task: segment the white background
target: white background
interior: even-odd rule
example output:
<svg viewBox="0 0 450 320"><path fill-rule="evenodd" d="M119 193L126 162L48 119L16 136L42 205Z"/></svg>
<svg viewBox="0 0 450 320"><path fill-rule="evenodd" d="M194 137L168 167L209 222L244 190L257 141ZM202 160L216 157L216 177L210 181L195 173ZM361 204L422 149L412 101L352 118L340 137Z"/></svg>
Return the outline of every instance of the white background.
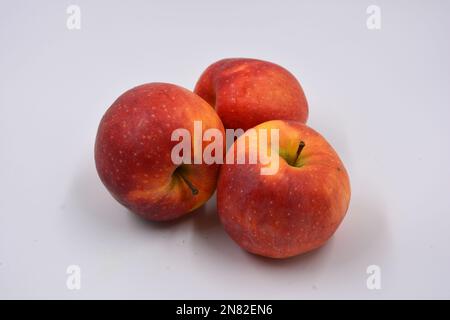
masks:
<svg viewBox="0 0 450 320"><path fill-rule="evenodd" d="M263 298L267 299L362 298L450 298L450 36L450 1L177 1L2 1L0 5L0 298ZM242 251L224 232L215 214L215 201L211 200L203 211L175 223L163 224L146 222L130 213L113 200L97 177L93 159L93 145L98 124L107 107L124 91L139 84L156 81L171 82L192 89L201 72L212 62L224 57L254 57L279 63L296 75L303 85L310 104L309 125L323 134L338 151L350 174L353 194L346 219L330 242L318 251L288 260L278 261L255 257ZM373 291L366 288L366 267L372 264L380 265L382 289ZM72 264L81 266L81 290L71 291L66 288L66 268ZM81 30L68 30L66 8L73 3L81 7ZM366 9L371 3L381 7L381 30L368 30Z"/></svg>

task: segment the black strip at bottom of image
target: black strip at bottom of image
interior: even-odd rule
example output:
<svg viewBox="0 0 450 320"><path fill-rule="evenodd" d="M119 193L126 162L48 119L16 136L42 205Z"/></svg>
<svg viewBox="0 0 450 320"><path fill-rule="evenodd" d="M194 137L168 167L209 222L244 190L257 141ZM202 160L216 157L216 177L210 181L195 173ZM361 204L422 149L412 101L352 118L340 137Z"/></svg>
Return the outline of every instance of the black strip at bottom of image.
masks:
<svg viewBox="0 0 450 320"><path fill-rule="evenodd" d="M73 317L81 317L86 316L88 311L89 316L103 316L110 314L119 317L129 318L134 315L151 319L282 319L301 318L307 316L341 316L384 317L393 309L397 308L404 315L424 316L428 317L434 313L446 312L449 306L448 300L440 300L436 301L430 300L136 300L26 300L6 300L0 302L0 308L4 313L9 308L17 315L29 311L36 315L41 312L45 314L52 313L58 308L64 309L64 316ZM29 308L21 308L28 303Z"/></svg>

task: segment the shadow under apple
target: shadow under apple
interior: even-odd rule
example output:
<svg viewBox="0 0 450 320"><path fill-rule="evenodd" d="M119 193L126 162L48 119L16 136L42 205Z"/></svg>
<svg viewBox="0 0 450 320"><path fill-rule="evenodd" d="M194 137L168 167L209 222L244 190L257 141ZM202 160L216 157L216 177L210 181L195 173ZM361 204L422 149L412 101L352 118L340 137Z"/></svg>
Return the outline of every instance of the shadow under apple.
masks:
<svg viewBox="0 0 450 320"><path fill-rule="evenodd" d="M215 208L216 204L215 198L211 201L202 213L198 214L193 221L194 227L193 242L210 256L223 259L223 255L229 255L232 262L237 256L241 256L251 265L259 265L266 269L307 268L314 266L315 270L319 271L319 265L323 263L330 263L336 266L344 266L353 261L362 259L369 260L371 256L375 261L381 245L385 248L384 252L388 252L389 243L389 234L387 228L385 216L386 212L380 201L376 201L371 194L354 195L347 214L337 231L324 245L317 249L304 254L286 259L275 259L263 257L249 253L241 249L226 233L222 227Z"/></svg>
<svg viewBox="0 0 450 320"><path fill-rule="evenodd" d="M389 233L386 226L385 211L381 201L377 201L373 196L374 192L368 189L362 194L355 193L352 198L349 210L346 217L334 236L322 247L311 252L298 256L281 260L262 257L245 252L227 235L221 224L217 214L215 194L205 205L177 220L166 222L154 222L143 219L120 205L111 197L101 183L93 165L85 167L75 179L70 192L70 198L64 205L64 210L67 214L77 216L69 218L70 223L81 223L86 233L104 231L121 232L126 225L143 233L149 232L152 237L156 234L167 237L186 228L192 228L191 240L193 249L200 254L212 257L212 261L224 261L230 263L235 263L236 259L241 259L251 266L258 266L263 269L306 269L313 268L317 273L323 263L331 263L338 266L342 266L362 258L366 261L375 261L382 258L372 253L379 254L381 245L385 250L381 252L388 252L389 242Z"/></svg>

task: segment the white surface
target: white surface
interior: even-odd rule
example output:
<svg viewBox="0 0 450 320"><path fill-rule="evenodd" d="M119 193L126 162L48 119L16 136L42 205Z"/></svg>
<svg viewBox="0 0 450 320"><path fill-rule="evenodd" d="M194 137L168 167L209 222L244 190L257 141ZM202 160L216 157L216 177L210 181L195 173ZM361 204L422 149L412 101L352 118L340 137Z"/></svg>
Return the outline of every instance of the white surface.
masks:
<svg viewBox="0 0 450 320"><path fill-rule="evenodd" d="M364 298L450 298L450 68L449 21L450 1L288 1L205 1L190 2L152 1L72 1L81 7L82 27L78 32L66 29L66 1L10 1L0 6L0 298ZM215 201L210 201L203 212L172 224L153 224L135 217L113 200L97 177L93 159L93 145L98 123L105 110L123 91L141 83L157 81L172 82L191 89L205 67L220 58L237 56L261 58L284 65L300 79L310 103L309 124L324 135L336 148L350 173L353 192L350 209L345 220L331 241L319 251L285 261L275 261L255 257L244 252L226 236L215 215ZM375 31L366 29L366 8L371 4L380 5L382 12L382 30ZM66 267L72 263L82 267L81 290L71 291L66 288ZM372 291L366 288L366 267L372 264L381 266L382 290Z"/></svg>

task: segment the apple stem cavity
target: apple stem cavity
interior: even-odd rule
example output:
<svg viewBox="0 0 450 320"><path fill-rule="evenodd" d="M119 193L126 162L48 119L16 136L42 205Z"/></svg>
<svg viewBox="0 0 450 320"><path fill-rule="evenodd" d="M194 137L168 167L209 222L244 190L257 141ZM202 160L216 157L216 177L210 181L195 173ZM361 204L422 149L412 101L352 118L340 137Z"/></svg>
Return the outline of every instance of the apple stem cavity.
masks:
<svg viewBox="0 0 450 320"><path fill-rule="evenodd" d="M294 159L293 165L295 166L296 162L297 164L298 158L299 158L302 151L305 146L305 145L304 141L300 141L296 154L295 161Z"/></svg>
<svg viewBox="0 0 450 320"><path fill-rule="evenodd" d="M179 173L178 174L190 189L192 193L194 196L198 194L199 192L197 188L183 175L184 174Z"/></svg>

